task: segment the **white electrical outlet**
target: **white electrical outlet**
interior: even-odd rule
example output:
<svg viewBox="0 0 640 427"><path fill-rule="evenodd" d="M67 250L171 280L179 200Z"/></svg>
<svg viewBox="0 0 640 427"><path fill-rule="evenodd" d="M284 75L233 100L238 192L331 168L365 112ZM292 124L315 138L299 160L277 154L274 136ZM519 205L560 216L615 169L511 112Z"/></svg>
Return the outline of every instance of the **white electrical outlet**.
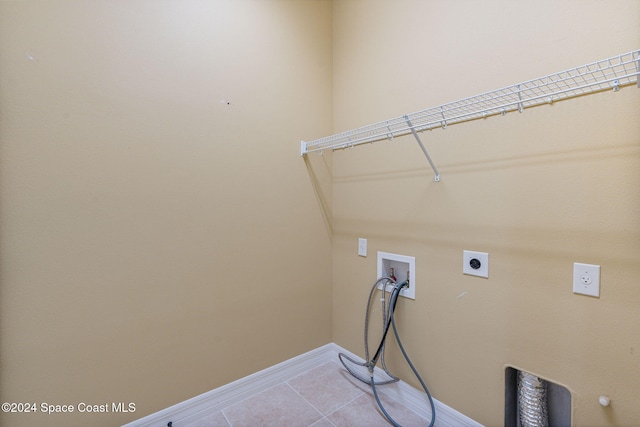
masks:
<svg viewBox="0 0 640 427"><path fill-rule="evenodd" d="M358 255L364 257L368 256L367 255L367 239L363 238L359 238L358 241Z"/></svg>
<svg viewBox="0 0 640 427"><path fill-rule="evenodd" d="M488 278L489 270L489 253L471 251L463 250L463 274L476 276L481 277Z"/></svg>
<svg viewBox="0 0 640 427"><path fill-rule="evenodd" d="M579 263L574 263L573 276L573 293L591 296L600 298L600 265L595 265Z"/></svg>

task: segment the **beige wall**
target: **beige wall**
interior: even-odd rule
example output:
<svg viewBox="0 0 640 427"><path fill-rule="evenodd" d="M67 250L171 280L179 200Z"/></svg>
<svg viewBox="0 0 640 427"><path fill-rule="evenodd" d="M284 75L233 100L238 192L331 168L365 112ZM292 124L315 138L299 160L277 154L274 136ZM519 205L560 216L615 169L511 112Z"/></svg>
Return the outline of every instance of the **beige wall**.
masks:
<svg viewBox="0 0 640 427"><path fill-rule="evenodd" d="M567 386L573 395L575 426L630 425L640 418L636 400L640 371L639 265L640 245L640 100L637 89L629 88L427 133L423 137L442 173L442 182L435 184L425 158L410 138L300 160L296 143L454 100L638 48L640 1L564 1L560 2L380 1L111 1L0 1L0 400L63 403L136 402L134 415L0 416L0 425L114 425L135 419L331 341L360 352L364 298L376 274L375 251L381 250L417 256L417 300L400 302L398 320L409 351L436 398L486 425L502 425L505 365L513 365ZM602 294L600 300L571 294L573 261L602 265ZM492 259L488 281L461 275L462 249L488 251ZM390 365L407 379L412 377L392 347ZM356 256L357 237L369 238L369 257ZM596 403L599 394L609 394L614 404L605 410Z"/></svg>
<svg viewBox="0 0 640 427"><path fill-rule="evenodd" d="M443 177L435 184L431 170L414 139L407 137L334 153L333 222L333 341L362 354L362 310L368 290L376 275L376 250L416 256L416 301L402 300L398 309L400 328L409 353L437 399L488 426L502 425L504 412L504 368L510 364L566 386L572 392L575 426L634 425L639 421L638 386L640 379L640 293L638 289L640 243L640 89L632 87L534 109L424 133L422 137ZM338 132L466 97L640 48L640 1L393 1L355 0L334 2L334 132ZM597 299L572 294L572 262L601 264L601 298ZM463 249L490 252L490 279L463 276L461 264ZM413 378L395 351L391 365L406 379ZM368 238L369 257L357 257L357 237ZM604 409L597 402L601 393L612 397L612 407Z"/></svg>
<svg viewBox="0 0 640 427"><path fill-rule="evenodd" d="M72 415L0 415L2 426L113 426L138 418L327 343L331 341L331 237L305 163L299 157L298 141L305 135L331 133L331 1L0 1L0 299L0 394L2 401L61 404L135 402L134 414Z"/></svg>

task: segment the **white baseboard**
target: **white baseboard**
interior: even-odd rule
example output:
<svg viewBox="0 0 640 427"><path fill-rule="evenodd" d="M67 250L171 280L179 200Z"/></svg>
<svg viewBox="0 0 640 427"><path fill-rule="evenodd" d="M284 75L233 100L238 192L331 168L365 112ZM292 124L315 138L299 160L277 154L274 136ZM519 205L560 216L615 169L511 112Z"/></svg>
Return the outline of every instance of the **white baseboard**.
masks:
<svg viewBox="0 0 640 427"><path fill-rule="evenodd" d="M289 380L305 372L330 361L337 361L338 353L344 353L357 360L363 359L333 343L323 346L220 387L134 421L122 427L166 427L170 421L173 427L180 427L217 412L250 396L266 390L276 385ZM400 380L399 382L385 386L385 394L427 419L431 419L431 411L425 394ZM446 405L434 399L434 405L436 409L436 426L441 427L482 427L482 425L469 418Z"/></svg>

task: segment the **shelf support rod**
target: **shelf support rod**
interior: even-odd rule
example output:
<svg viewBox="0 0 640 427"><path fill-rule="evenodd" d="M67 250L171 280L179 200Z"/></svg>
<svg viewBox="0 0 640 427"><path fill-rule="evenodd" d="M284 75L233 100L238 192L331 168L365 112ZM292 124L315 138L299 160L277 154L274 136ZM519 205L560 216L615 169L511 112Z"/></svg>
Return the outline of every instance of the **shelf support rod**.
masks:
<svg viewBox="0 0 640 427"><path fill-rule="evenodd" d="M430 165L434 172L434 181L439 183L440 179L440 174L427 151L420 138L413 126L407 114L404 118L408 126L419 145L426 157Z"/></svg>

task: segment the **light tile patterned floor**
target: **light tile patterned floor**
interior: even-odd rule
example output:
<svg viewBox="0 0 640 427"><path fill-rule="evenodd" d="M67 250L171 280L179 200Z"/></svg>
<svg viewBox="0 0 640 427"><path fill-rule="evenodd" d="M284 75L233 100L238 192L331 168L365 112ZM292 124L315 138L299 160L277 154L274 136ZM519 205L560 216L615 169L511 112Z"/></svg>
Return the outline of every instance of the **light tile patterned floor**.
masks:
<svg viewBox="0 0 640 427"><path fill-rule="evenodd" d="M191 423L186 427L251 427L255 426L272 427L386 427L390 425L379 410L369 386L355 379L337 362L329 362L279 385L250 397L239 403L229 406L221 411ZM386 411L399 423L404 426L427 426L429 422L415 413L392 400L385 398L382 390L381 399Z"/></svg>

